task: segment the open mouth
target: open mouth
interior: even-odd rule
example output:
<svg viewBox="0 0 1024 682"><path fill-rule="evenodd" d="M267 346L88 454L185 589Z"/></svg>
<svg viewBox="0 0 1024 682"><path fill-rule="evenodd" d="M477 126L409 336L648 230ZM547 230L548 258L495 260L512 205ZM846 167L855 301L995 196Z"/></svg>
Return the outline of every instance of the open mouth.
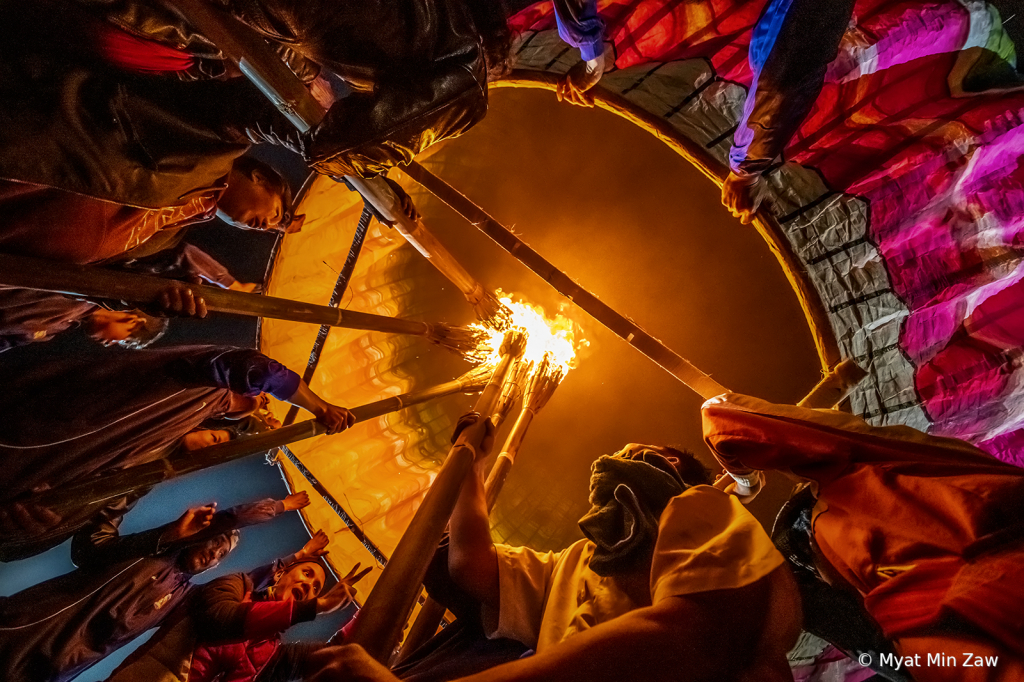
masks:
<svg viewBox="0 0 1024 682"><path fill-rule="evenodd" d="M297 601L305 599L305 590L297 586L291 589L291 593L293 598Z"/></svg>

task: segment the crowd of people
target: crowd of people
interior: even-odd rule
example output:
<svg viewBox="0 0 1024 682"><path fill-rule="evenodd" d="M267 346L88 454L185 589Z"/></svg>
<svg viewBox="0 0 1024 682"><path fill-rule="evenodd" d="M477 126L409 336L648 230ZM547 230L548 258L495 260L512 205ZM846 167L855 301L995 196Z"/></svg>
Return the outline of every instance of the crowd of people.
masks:
<svg viewBox="0 0 1024 682"><path fill-rule="evenodd" d="M171 524L125 536L118 528L148 488L101 500L59 498L60 488L237 438L272 396L306 410L332 434L352 426L354 414L317 396L295 372L255 350L207 344L148 349L175 316L207 317L207 304L192 286L202 282L253 294L261 284L240 282L186 236L215 217L243 230L301 230L290 186L277 171L245 154L256 142L289 146L320 174L373 177L478 124L487 112L488 84L513 68L509 16L533 3L523 0L400 0L348 3L331 0L221 0L211 3L275 52L328 110L321 123L301 133L181 11L161 0L40 0L0 5L8 36L0 45L0 253L161 276L167 285L145 308L7 286L0 291L0 561L26 559L70 540L75 570L0 600L0 670L10 682L67 682L150 629L159 630L112 674L112 681L449 680L792 680L788 655L804 630L820 636L889 680L1024 680L1024 472L960 441L931 437L905 427L875 427L847 414L776 405L730 393L707 402L702 409L706 442L724 472L716 479L692 453L660 445L630 444L592 464L589 512L578 522L585 538L554 554L492 542L483 484L489 437L461 491L445 539L428 571L427 590L459 619L391 670L338 633L332 642L281 642L289 627L349 605L365 572L355 566L331 587L322 562L329 538L318 531L297 552L270 565L195 585L194 578L218 564L239 543L240 529L310 504L305 492L217 511L215 503L188 510ZM853 11L853 1L770 0L755 30L749 57L756 77L735 134L722 202L745 223L769 200L763 173L777 161L819 92ZM587 107L612 61L597 0L554 0L559 35L580 57L555 88L558 100ZM3 361L28 346L78 327L110 349L102 361L61 355L31 366ZM746 510L770 469L792 477L800 486L769 534Z"/></svg>

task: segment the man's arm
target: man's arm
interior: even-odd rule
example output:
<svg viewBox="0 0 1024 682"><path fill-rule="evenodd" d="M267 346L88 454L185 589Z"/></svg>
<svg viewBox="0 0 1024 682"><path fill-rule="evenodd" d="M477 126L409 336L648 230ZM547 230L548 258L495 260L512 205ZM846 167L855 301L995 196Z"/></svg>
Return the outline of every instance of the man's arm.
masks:
<svg viewBox="0 0 1024 682"><path fill-rule="evenodd" d="M764 181L760 174L774 163L803 122L822 89L828 64L836 58L841 40L853 11L853 0L837 0L823 4L812 0L774 0L766 9L754 30L750 47L750 61L754 76L729 155L731 171L723 187L723 203L746 224L757 209L764 192Z"/></svg>
<svg viewBox="0 0 1024 682"><path fill-rule="evenodd" d="M594 97L589 91L599 82L606 68L604 53L605 25L598 13L596 0L554 0L555 14L559 35L566 43L580 49L582 61L572 67L559 81L556 88L556 95L559 101L567 101L573 104L590 107L594 106Z"/></svg>
<svg viewBox="0 0 1024 682"><path fill-rule="evenodd" d="M274 360L255 350L225 347L210 347L192 357L182 359L175 368L177 376L187 383L220 387L246 397L255 397L264 392L305 409L313 414L317 420L328 427L328 433L337 433L354 424L354 416L348 410L328 403L314 393L296 373Z"/></svg>
<svg viewBox="0 0 1024 682"><path fill-rule="evenodd" d="M579 633L533 656L491 668L477 675L461 678L458 682L563 682L567 680L585 680L589 682L619 682L623 680L708 682L736 678L758 654L766 623L765 615L771 594L771 577L767 576L752 584L741 588L665 598L651 607L638 609ZM339 682L356 678L364 682L391 682L397 679L385 668L371 659L361 647L350 645L323 650L312 656L306 678L311 682ZM776 656L788 672L784 656L786 642L780 642L781 653Z"/></svg>
<svg viewBox="0 0 1024 682"><path fill-rule="evenodd" d="M74 564L79 567L95 566L102 564L114 563L128 559L153 555L159 552L160 538L166 527L162 527L125 536L120 535L119 529L124 517L148 490L117 499L97 513L73 538L71 548L71 557Z"/></svg>
<svg viewBox="0 0 1024 682"><path fill-rule="evenodd" d="M581 56L584 61L592 60L603 55L604 47L605 25L598 13L596 0L554 0L555 14L559 36L568 44L580 49Z"/></svg>
<svg viewBox="0 0 1024 682"><path fill-rule="evenodd" d="M720 464L729 472L741 478L751 476L757 471L776 470L824 483L839 474L849 463L849 448L842 447L842 440L826 437L817 425L800 421L800 416L808 411L790 406L776 406L767 402L735 394L728 394L705 403L702 409L703 432L705 441Z"/></svg>
<svg viewBox="0 0 1024 682"><path fill-rule="evenodd" d="M482 460L477 461L464 483L449 522L450 534L449 571L453 580L463 589L487 608L497 609L499 605L499 581L497 553L491 538L489 517L484 490Z"/></svg>
<svg viewBox="0 0 1024 682"><path fill-rule="evenodd" d="M733 679L745 663L743 654L753 653L759 640L761 619L753 615L766 606L768 595L767 578L747 587L665 599L652 606L635 610L580 633L535 655L465 678L460 682L497 682L585 680L589 682L620 682L625 679L641 679L647 682L677 682L683 670L688 681Z"/></svg>
<svg viewBox="0 0 1024 682"><path fill-rule="evenodd" d="M267 522L283 513L303 508L309 504L308 494L304 493L297 493L286 496L283 500L266 499L250 503L241 504L213 514L208 524L198 532L177 538L171 541L189 544L204 542L213 537L238 529Z"/></svg>

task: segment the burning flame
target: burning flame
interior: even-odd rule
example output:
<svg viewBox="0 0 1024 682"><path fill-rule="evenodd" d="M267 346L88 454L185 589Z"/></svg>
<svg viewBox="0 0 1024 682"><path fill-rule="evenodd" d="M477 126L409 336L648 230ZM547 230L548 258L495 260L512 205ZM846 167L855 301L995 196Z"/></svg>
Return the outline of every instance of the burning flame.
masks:
<svg viewBox="0 0 1024 682"><path fill-rule="evenodd" d="M522 362L538 367L546 355L553 370L561 369L563 375L576 366L576 349L590 344L584 339L575 340L580 328L562 314L556 314L553 320L546 316L542 308L523 302L514 302L510 296L498 290L499 299L511 312L511 327L525 329L528 335L526 349ZM485 338L477 350L470 354L470 359L484 365L496 365L500 359L499 351L504 335L502 331L474 324L472 328L482 333Z"/></svg>

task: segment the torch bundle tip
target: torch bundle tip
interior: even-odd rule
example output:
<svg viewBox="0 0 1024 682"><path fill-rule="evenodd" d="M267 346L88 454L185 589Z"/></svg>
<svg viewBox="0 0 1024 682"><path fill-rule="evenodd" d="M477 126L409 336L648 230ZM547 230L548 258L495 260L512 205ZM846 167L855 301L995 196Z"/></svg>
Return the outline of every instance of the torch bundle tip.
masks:
<svg viewBox="0 0 1024 682"><path fill-rule="evenodd" d="M465 356L472 354L482 345L487 343L488 337L485 331L475 327L454 326L442 323L432 325L427 337L430 342Z"/></svg>
<svg viewBox="0 0 1024 682"><path fill-rule="evenodd" d="M514 327L505 332L500 348L499 354L503 356L510 356L514 358L521 358L526 350L529 335L525 328L521 327Z"/></svg>

